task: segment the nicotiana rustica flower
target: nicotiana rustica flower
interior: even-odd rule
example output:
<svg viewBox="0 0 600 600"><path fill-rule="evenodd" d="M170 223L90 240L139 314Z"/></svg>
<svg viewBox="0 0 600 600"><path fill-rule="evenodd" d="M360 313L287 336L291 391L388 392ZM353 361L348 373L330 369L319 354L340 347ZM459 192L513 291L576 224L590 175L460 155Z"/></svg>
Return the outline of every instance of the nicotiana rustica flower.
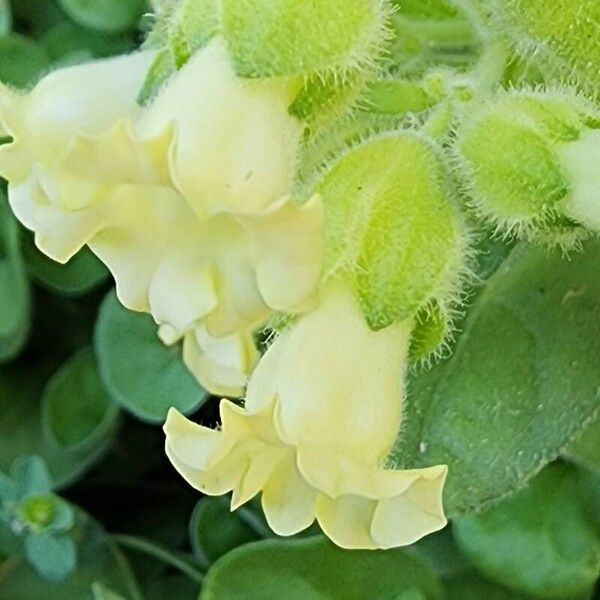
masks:
<svg viewBox="0 0 600 600"><path fill-rule="evenodd" d="M446 525L441 499L447 468L443 465L404 471L386 468L386 459L400 428L405 394L403 380L412 321L400 321L378 331L370 330L351 290L338 282L327 287L321 305L284 330L267 351L251 377L244 407L223 399L221 403L222 429L216 430L194 424L172 409L165 426L167 455L189 483L206 494L217 495L233 491L232 508L236 508L261 491L263 508L270 526L280 535L290 535L307 528L316 518L325 533L338 545L348 548L387 548L409 544Z"/></svg>
<svg viewBox="0 0 600 600"><path fill-rule="evenodd" d="M172 78L149 106L142 108L134 101L152 56L144 53L63 69L46 77L27 95L3 89L0 100L1 128L14 140L0 148L0 174L9 180L9 199L14 212L24 225L35 232L37 246L51 258L65 263L86 244L103 260L115 277L119 298L129 309L150 312L161 327L161 337L171 342L186 337L185 359L207 390L226 395L240 395L256 356L247 343L252 329L260 325L272 310L293 311L300 309L319 278L322 248L322 208L318 197L300 207L288 195L301 124L286 113L292 90L281 82L243 81L235 78L225 51L217 40L199 52Z"/></svg>

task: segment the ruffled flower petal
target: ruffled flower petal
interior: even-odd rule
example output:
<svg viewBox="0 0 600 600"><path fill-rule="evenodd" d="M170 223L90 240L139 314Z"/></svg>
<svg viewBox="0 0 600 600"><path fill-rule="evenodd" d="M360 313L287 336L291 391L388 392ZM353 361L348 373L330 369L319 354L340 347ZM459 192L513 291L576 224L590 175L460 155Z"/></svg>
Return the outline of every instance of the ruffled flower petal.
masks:
<svg viewBox="0 0 600 600"><path fill-rule="evenodd" d="M0 175L11 182L19 182L27 178L33 165L38 163L50 168L59 163L76 137L101 133L125 115L133 116L141 110L136 101L137 94L153 57L153 52L138 52L132 54L60 69L43 78L32 91L26 94L12 91L5 87L0 88L0 123L4 132L14 138L13 144L0 146Z"/></svg>
<svg viewBox="0 0 600 600"><path fill-rule="evenodd" d="M237 397L242 395L248 380L248 375L252 370L258 360L258 353L250 332L235 333L222 337L211 337L202 325L188 331L185 335L183 346L183 360L190 370L211 393L222 396Z"/></svg>
<svg viewBox="0 0 600 600"><path fill-rule="evenodd" d="M321 202L317 199L299 207L287 196L300 136L300 124L287 112L293 89L278 81L246 81L235 77L224 48L213 42L174 75L151 105L142 109L135 100L153 54L146 52L57 71L42 80L28 95L0 87L0 126L15 139L0 148L0 170L9 180L9 199L14 212L24 225L35 232L36 246L53 259L65 263L87 244L113 273L120 301L131 310L150 312L170 342L185 338L185 360L202 384L213 393L240 396L258 356L250 347L250 331L262 325L274 310L295 311L306 305L320 275L323 240Z"/></svg>
<svg viewBox="0 0 600 600"><path fill-rule="evenodd" d="M342 285L329 289L318 309L302 318L277 338L259 363L251 378L244 409L224 399L221 404L222 429L218 433L221 443L208 447L205 439L214 440L214 430L189 424L183 437L180 423L186 420L172 410L165 425L167 453L179 472L193 485L209 495L233 491L233 508L261 491L264 511L271 528L280 535L292 535L309 526L316 519L332 541L345 548L388 548L408 544L446 525L441 498L447 470L444 464L410 471L385 468L385 460L400 428L404 392L402 383L411 323L402 323L377 332L370 331L352 294ZM189 453L196 435L199 446Z"/></svg>

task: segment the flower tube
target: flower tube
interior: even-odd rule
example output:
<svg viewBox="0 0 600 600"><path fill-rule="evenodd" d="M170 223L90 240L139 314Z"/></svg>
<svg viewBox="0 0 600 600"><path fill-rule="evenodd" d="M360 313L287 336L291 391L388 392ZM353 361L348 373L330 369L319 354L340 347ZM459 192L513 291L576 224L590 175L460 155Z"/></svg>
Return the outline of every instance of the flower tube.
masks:
<svg viewBox="0 0 600 600"><path fill-rule="evenodd" d="M269 525L278 535L292 535L310 526L316 518L324 532L337 544L346 548L388 548L409 544L446 525L441 498L447 470L444 464L416 470L395 470L386 468L386 459L400 428L405 394L403 381L412 321L400 321L376 332L369 328L352 291L340 282L329 285L318 309L302 317L275 340L251 376L244 408L225 399L221 403L222 429L215 430L192 423L172 409L165 426L167 454L178 471L194 488L213 496L233 491L232 510L262 491L262 503Z"/></svg>

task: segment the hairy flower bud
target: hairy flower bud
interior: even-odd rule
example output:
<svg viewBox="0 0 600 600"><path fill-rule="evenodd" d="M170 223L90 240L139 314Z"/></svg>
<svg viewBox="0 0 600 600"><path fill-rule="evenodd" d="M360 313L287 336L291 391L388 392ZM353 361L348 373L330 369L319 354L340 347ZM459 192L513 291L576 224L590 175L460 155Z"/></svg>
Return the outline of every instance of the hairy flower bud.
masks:
<svg viewBox="0 0 600 600"><path fill-rule="evenodd" d="M453 184L433 145L415 133L387 133L352 148L331 165L315 188L322 197L326 216L326 250L324 280L341 276L346 277L357 291L367 321L373 329L381 329L395 322L420 315L424 318L434 306L438 316L446 323L437 329L443 333L437 344L426 345L433 353L445 336L452 304L458 299L468 254L468 234L453 199Z"/></svg>
<svg viewBox="0 0 600 600"><path fill-rule="evenodd" d="M582 226L598 229L594 221L595 174L599 168L594 163L599 154L596 130L597 109L585 100L568 90L543 92L527 90L512 92L501 92L491 101L475 109L471 106L457 135L457 154L466 189L476 212L504 232L569 247L586 235Z"/></svg>

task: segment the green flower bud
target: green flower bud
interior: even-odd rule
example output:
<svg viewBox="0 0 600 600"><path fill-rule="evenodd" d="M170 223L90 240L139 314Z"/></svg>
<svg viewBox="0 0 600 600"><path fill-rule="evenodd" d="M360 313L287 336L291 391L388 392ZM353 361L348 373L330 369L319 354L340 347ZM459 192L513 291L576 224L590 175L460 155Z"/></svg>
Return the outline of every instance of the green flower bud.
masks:
<svg viewBox="0 0 600 600"><path fill-rule="evenodd" d="M597 96L599 91L600 53L600 45L594 42L598 37L600 18L600 3L596 0L493 0L486 4L486 9L490 12L492 25L512 40L518 52L568 81L575 81L584 92Z"/></svg>
<svg viewBox="0 0 600 600"><path fill-rule="evenodd" d="M283 77L298 83L299 94L289 110L293 115L309 123L334 115L356 100L368 77L372 75L389 37L388 20L391 9L386 0L353 0L350 11L346 0L333 0L326 2L307 2L303 0L166 0L157 6L156 22L146 44L158 51L139 96L139 103L146 104L167 79L187 62L193 54L215 36L219 36L226 47L236 75L245 78Z"/></svg>
<svg viewBox="0 0 600 600"><path fill-rule="evenodd" d="M353 284L358 293L365 316L372 329L381 329L397 321L418 316L420 321L445 321L430 328L443 332L436 336L426 336L434 343L426 342L416 354L421 358L434 351L448 331L449 307L457 300L468 254L468 237L460 214L452 201L453 186L433 144L416 133L403 132L378 136L351 149L332 165L317 187L317 191L322 195L326 214L326 250L324 280L343 276Z"/></svg>
<svg viewBox="0 0 600 600"><path fill-rule="evenodd" d="M594 152L591 148L598 144L598 136L587 126L593 123L595 108L582 98L567 90L547 92L527 91L503 92L487 104L474 109L470 106L464 122L457 135L458 160L472 207L479 215L493 224L502 232L566 247L572 246L587 235L580 224L589 225L583 215L588 215L592 196L594 184L589 180L598 169L592 167ZM596 158L600 152L595 150Z"/></svg>
<svg viewBox="0 0 600 600"><path fill-rule="evenodd" d="M29 529L35 531L40 531L48 527L54 519L57 508L57 501L52 495L39 495L30 497L21 502L18 508L18 519Z"/></svg>
<svg viewBox="0 0 600 600"><path fill-rule="evenodd" d="M353 0L350 4L345 0L330 0L323 2L300 0L221 0L221 19L223 35L239 75L246 77L274 77L336 72L342 75L370 65L381 52L388 34L386 23L390 10L386 2L379 0Z"/></svg>

